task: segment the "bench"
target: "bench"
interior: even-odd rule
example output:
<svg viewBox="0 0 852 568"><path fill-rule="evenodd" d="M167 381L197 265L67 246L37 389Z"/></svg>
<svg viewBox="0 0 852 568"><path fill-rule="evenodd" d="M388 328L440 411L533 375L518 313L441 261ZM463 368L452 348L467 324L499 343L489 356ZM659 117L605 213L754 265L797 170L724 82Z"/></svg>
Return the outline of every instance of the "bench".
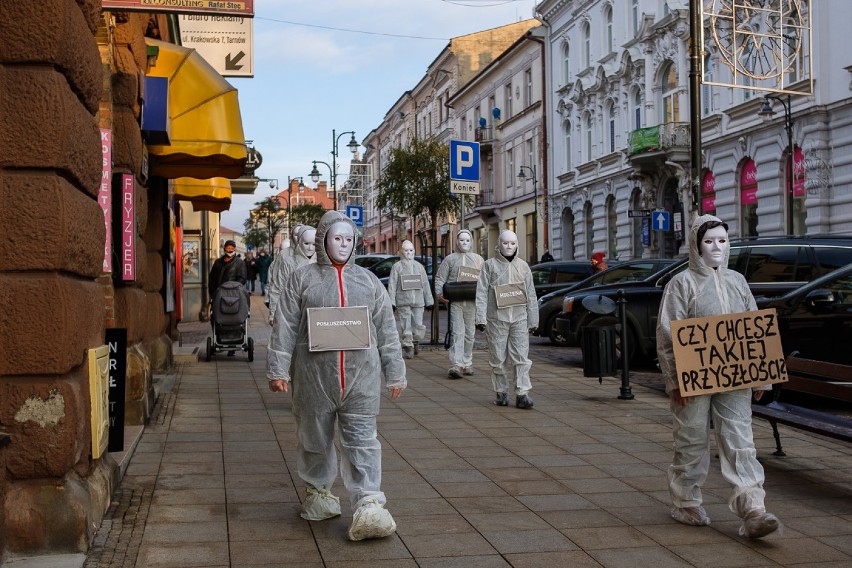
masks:
<svg viewBox="0 0 852 568"><path fill-rule="evenodd" d="M800 358L794 353L787 358L786 363L789 382L778 385L772 390L772 401L764 405L752 404L752 415L766 420L771 424L776 444L775 456L786 456L782 448L778 428L779 423L844 441L852 441L852 419L779 401L782 390L793 391L844 402L852 402L852 366L842 365Z"/></svg>

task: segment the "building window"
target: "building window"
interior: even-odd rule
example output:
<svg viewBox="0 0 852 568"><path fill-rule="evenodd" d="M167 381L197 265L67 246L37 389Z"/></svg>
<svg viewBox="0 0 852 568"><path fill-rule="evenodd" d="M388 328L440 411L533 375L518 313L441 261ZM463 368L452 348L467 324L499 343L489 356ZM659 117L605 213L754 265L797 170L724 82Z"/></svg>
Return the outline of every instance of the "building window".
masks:
<svg viewBox="0 0 852 568"><path fill-rule="evenodd" d="M702 111L704 116L711 114L713 110L713 90L712 85L702 84L701 91L701 97ZM712 57L707 56L704 61L704 80L710 82L715 81L715 61Z"/></svg>
<svg viewBox="0 0 852 568"><path fill-rule="evenodd" d="M679 117L679 103L678 92L677 71L675 65L669 62L663 76L661 87L662 89L662 112L661 121L663 124L677 122Z"/></svg>
<svg viewBox="0 0 852 568"><path fill-rule="evenodd" d="M634 96L634 129L638 129L642 128L642 97L641 92L637 90Z"/></svg>
<svg viewBox="0 0 852 568"><path fill-rule="evenodd" d="M639 22L640 18L639 7L639 0L632 0L631 5L631 11L632 27L633 35L637 34L639 30Z"/></svg>
<svg viewBox="0 0 852 568"><path fill-rule="evenodd" d="M497 108L496 101L496 96L494 95L490 95L488 101L489 108L487 110L487 114L491 114L493 119L493 114L496 108Z"/></svg>
<svg viewBox="0 0 852 568"><path fill-rule="evenodd" d="M584 56L585 67L590 67L592 58L591 51L590 26L588 22L583 25Z"/></svg>
<svg viewBox="0 0 852 568"><path fill-rule="evenodd" d="M592 152L593 147L592 124L592 120L591 115L587 115L585 123L586 145L586 161L590 161L593 159Z"/></svg>
<svg viewBox="0 0 852 568"><path fill-rule="evenodd" d="M570 120L566 120L563 125L565 148L565 170L566 172L571 170L573 166L572 161L572 153L571 134L572 124Z"/></svg>
<svg viewBox="0 0 852 568"><path fill-rule="evenodd" d="M607 53L610 53L614 51L613 26L613 16L612 7L607 7L605 12L606 30Z"/></svg>
<svg viewBox="0 0 852 568"><path fill-rule="evenodd" d="M517 234L517 219L515 218L511 218L506 220L506 229L513 232Z"/></svg>
<svg viewBox="0 0 852 568"><path fill-rule="evenodd" d="M513 188L514 186L516 172L514 162L514 153L513 149L509 148L506 151L506 157L505 188ZM508 195L505 197L509 198L513 197L513 191L512 195Z"/></svg>
<svg viewBox="0 0 852 568"><path fill-rule="evenodd" d="M531 68L524 71L524 75L525 87L525 97L524 104L525 108L530 106L533 102L533 83L532 72Z"/></svg>
<svg viewBox="0 0 852 568"><path fill-rule="evenodd" d="M609 104L607 113L608 115L608 129L609 151L610 153L615 152L615 141L616 137L615 130L615 107L613 104Z"/></svg>
<svg viewBox="0 0 852 568"><path fill-rule="evenodd" d="M526 147L527 161L526 165L531 166L535 165L534 146L532 139L525 142Z"/></svg>
<svg viewBox="0 0 852 568"><path fill-rule="evenodd" d="M594 251L594 224L592 203L588 200L584 206L585 239L586 241L586 257L590 259Z"/></svg>
<svg viewBox="0 0 852 568"><path fill-rule="evenodd" d="M564 43L562 47L562 65L563 85L569 84L571 80L570 59L570 47L568 43Z"/></svg>
<svg viewBox="0 0 852 568"><path fill-rule="evenodd" d="M650 238L650 219L637 217L631 219L632 225L632 240L633 258L637 259L642 257L644 252L645 238L646 233ZM642 193L640 187L634 187L631 194L631 209L636 210L642 209Z"/></svg>
<svg viewBox="0 0 852 568"><path fill-rule="evenodd" d="M755 162L751 159L747 159L743 165L740 176L741 237L751 237L758 236L757 228L758 220L758 216L757 212L758 202L757 192L758 192L757 172Z"/></svg>
<svg viewBox="0 0 852 568"><path fill-rule="evenodd" d="M616 203L615 196L611 195L607 199L606 207L607 215L607 254L610 259L616 259L618 255L617 252L617 226Z"/></svg>
<svg viewBox="0 0 852 568"><path fill-rule="evenodd" d="M505 113L505 119L509 119L513 116L512 107L513 100L512 89L512 84L510 83L505 86L504 90L505 96L505 106L506 104Z"/></svg>

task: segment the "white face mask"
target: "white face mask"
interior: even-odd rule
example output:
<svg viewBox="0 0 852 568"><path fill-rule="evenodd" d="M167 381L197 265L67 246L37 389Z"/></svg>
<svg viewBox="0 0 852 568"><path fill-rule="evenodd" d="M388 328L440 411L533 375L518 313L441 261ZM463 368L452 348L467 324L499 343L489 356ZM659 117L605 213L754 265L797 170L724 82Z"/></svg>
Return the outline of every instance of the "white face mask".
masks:
<svg viewBox="0 0 852 568"><path fill-rule="evenodd" d="M345 264L349 258L354 247L354 233L353 229L348 223L342 222L337 222L332 225L326 234L326 251L330 259L336 264Z"/></svg>
<svg viewBox="0 0 852 568"><path fill-rule="evenodd" d="M504 231L500 236L499 241L500 253L507 258L512 257L516 252L518 247L517 236L512 231Z"/></svg>
<svg viewBox="0 0 852 568"><path fill-rule="evenodd" d="M402 253L402 257L406 260L413 260L415 251L412 243L408 241L404 241L401 248Z"/></svg>
<svg viewBox="0 0 852 568"><path fill-rule="evenodd" d="M315 253L315 240L316 230L304 230L300 237L300 242L299 246L302 253L310 259Z"/></svg>
<svg viewBox="0 0 852 568"><path fill-rule="evenodd" d="M236 251L226 251L225 254L228 257L234 257L236 253Z"/></svg>
<svg viewBox="0 0 852 568"><path fill-rule="evenodd" d="M458 235L457 240L458 246L460 251L464 253L469 252L471 248L471 238L469 234L465 232Z"/></svg>
<svg viewBox="0 0 852 568"><path fill-rule="evenodd" d="M706 231L699 245L699 250L704 263L711 268L717 268L722 265L727 254L729 247L728 234L724 227L720 226Z"/></svg>

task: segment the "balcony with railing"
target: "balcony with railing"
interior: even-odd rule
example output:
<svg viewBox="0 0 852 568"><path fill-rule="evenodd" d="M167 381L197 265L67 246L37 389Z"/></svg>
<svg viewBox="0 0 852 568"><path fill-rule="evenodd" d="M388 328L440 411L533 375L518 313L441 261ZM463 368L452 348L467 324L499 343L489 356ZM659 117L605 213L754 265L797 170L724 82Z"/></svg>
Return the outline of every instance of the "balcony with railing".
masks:
<svg viewBox="0 0 852 568"><path fill-rule="evenodd" d="M477 127L474 132L475 137L475 141L480 143L480 152L492 152L493 150L494 137L493 130L493 126L485 126L483 127Z"/></svg>
<svg viewBox="0 0 852 568"><path fill-rule="evenodd" d="M658 167L667 161L673 161L678 162L689 161L690 131L690 123L666 123L650 127L637 129L630 132L628 139L628 151L631 164L636 168L643 170L650 170Z"/></svg>

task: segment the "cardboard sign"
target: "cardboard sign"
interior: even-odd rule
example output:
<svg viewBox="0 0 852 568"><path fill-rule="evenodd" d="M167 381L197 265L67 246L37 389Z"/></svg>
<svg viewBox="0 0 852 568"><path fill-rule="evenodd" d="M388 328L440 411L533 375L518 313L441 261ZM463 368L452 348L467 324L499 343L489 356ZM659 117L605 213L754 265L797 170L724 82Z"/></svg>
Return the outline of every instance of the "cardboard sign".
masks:
<svg viewBox="0 0 852 568"><path fill-rule="evenodd" d="M400 274L400 287L403 291L412 290L418 290L422 288L422 277L418 274Z"/></svg>
<svg viewBox="0 0 852 568"><path fill-rule="evenodd" d="M507 284L494 286L496 303L499 309L521 305L525 306L527 303L527 296L524 283L511 283Z"/></svg>
<svg viewBox="0 0 852 568"><path fill-rule="evenodd" d="M671 321L673 346L680 392L683 397L757 387L788 381L787 373L775 309L769 309L727 315Z"/></svg>
<svg viewBox="0 0 852 568"><path fill-rule="evenodd" d="M333 307L307 308L309 351L354 350L363 350L371 347L370 321L369 309L365 306Z"/></svg>
<svg viewBox="0 0 852 568"><path fill-rule="evenodd" d="M458 273L457 281L461 282L468 281L478 281L481 270L477 268L473 267L461 266Z"/></svg>

